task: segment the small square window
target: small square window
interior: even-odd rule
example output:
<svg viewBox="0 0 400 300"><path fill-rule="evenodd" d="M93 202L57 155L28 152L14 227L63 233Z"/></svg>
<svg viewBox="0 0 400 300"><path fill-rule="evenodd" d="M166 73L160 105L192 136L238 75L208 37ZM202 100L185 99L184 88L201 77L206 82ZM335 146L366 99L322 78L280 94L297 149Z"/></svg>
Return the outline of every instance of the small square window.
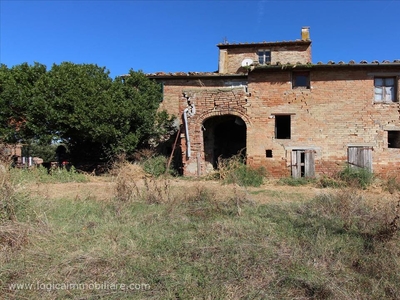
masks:
<svg viewBox="0 0 400 300"><path fill-rule="evenodd" d="M395 77L376 77L374 80L374 94L375 94L374 98L375 102L382 102L384 103L397 102L396 97L396 82Z"/></svg>
<svg viewBox="0 0 400 300"><path fill-rule="evenodd" d="M388 148L400 148L400 131L388 131Z"/></svg>
<svg viewBox="0 0 400 300"><path fill-rule="evenodd" d="M290 139L291 137L291 116L289 115L275 115L275 138L278 139Z"/></svg>
<svg viewBox="0 0 400 300"><path fill-rule="evenodd" d="M305 88L309 89L310 87L310 72L293 72L292 77L292 87L295 88Z"/></svg>
<svg viewBox="0 0 400 300"><path fill-rule="evenodd" d="M263 65L271 63L271 51L269 50L258 50L258 58L259 64Z"/></svg>
<svg viewBox="0 0 400 300"><path fill-rule="evenodd" d="M272 158L273 157L272 152L272 150L268 149L270 150L266 150L266 157L268 158Z"/></svg>
<svg viewBox="0 0 400 300"><path fill-rule="evenodd" d="M295 88L305 88L309 89L310 87L310 73L308 72L293 72L292 77L292 87Z"/></svg>

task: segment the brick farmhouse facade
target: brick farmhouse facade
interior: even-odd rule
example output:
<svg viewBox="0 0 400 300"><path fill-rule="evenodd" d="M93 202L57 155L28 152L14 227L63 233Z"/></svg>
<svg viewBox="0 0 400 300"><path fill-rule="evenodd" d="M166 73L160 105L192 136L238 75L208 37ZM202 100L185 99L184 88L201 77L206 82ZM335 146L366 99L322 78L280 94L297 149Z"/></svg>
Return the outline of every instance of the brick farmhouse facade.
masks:
<svg viewBox="0 0 400 300"><path fill-rule="evenodd" d="M247 164L256 167L263 166L272 177L292 176L299 177L330 175L347 165L367 168L377 174L386 175L396 174L400 167L400 111L398 90L400 74L400 61L346 62L311 63L311 44L308 27L302 27L301 39L292 41L236 44L225 43L217 45L219 49L219 71L212 73L197 72L189 73L156 73L147 75L163 84L163 100L159 107L180 118L181 128L177 141L183 175L205 175L217 167L219 158L232 156L240 151L245 155Z"/></svg>

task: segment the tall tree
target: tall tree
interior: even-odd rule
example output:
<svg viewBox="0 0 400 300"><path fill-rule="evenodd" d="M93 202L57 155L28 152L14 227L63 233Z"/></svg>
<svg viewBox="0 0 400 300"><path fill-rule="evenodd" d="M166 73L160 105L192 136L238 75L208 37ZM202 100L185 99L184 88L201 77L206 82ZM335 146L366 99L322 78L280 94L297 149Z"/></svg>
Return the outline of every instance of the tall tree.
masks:
<svg viewBox="0 0 400 300"><path fill-rule="evenodd" d="M131 154L139 146L144 146L150 140L156 144L160 137L166 135L171 128L172 118L165 112L157 112L162 95L160 85L149 79L141 72L130 71L128 76L118 77L114 80L110 79L108 70L93 64L76 64L69 62L65 62L58 65L54 64L48 72L45 66L37 63L32 66L25 64L19 65L10 69L3 65L0 66L0 118L3 125L0 129L0 134L8 141L38 142L49 145L53 140L66 144L75 160L97 160L110 158L120 152Z"/></svg>
<svg viewBox="0 0 400 300"><path fill-rule="evenodd" d="M31 128L40 136L51 136L66 143L76 159L89 160L107 159L119 152L132 153L136 148L140 144L154 132L154 124L161 95L161 91L158 84L150 80L141 72L130 71L129 76L112 80L109 76L109 72L104 68L91 64L75 64L66 62L59 65L54 65L49 72L39 80L36 86L34 100L35 104L30 114L30 124L34 124L35 128Z"/></svg>
<svg viewBox="0 0 400 300"><path fill-rule="evenodd" d="M0 65L0 120L1 124L0 131L1 139L7 142L16 142L33 137L34 134L27 125L29 112L33 104L32 100L34 92L34 88L39 79L46 74L46 66L42 64L36 63L32 66L25 63L15 66L10 69L5 65Z"/></svg>

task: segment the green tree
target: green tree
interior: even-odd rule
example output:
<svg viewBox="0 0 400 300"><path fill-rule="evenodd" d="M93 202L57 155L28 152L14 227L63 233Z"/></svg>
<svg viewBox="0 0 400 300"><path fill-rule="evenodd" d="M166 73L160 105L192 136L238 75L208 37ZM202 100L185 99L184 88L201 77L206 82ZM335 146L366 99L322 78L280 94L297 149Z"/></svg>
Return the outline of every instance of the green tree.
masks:
<svg viewBox="0 0 400 300"><path fill-rule="evenodd" d="M19 141L42 148L55 142L65 144L68 148L72 159L76 161L108 159L122 152L130 155L139 147L153 146L164 140L173 130L172 124L173 118L164 111L158 112L159 103L162 95L160 85L149 79L141 72L130 71L128 76L118 77L114 80L110 78L108 70L93 64L76 64L69 62L65 62L58 65L54 64L48 72L45 66L37 63L31 67L26 63L9 69L4 65L0 65L0 116L3 126L0 130L4 140L11 142Z"/></svg>
<svg viewBox="0 0 400 300"><path fill-rule="evenodd" d="M130 71L128 76L113 80L109 77L109 73L105 68L90 64L75 64L67 62L53 66L51 70L41 77L36 86L34 100L35 104L30 113L29 122L32 126L32 130L37 133L37 137L51 137L68 145L72 157L76 160L91 160L108 159L119 152L132 153L140 145L145 143L146 139L150 138L155 131L154 125L161 96L161 90L158 84L150 80L141 72Z"/></svg>
<svg viewBox="0 0 400 300"><path fill-rule="evenodd" d="M8 142L17 142L34 136L34 134L27 125L29 112L33 104L32 100L34 92L34 88L39 79L46 74L46 66L38 63L31 66L26 63L14 66L10 69L5 65L0 65L0 119L1 125L0 130L1 140Z"/></svg>

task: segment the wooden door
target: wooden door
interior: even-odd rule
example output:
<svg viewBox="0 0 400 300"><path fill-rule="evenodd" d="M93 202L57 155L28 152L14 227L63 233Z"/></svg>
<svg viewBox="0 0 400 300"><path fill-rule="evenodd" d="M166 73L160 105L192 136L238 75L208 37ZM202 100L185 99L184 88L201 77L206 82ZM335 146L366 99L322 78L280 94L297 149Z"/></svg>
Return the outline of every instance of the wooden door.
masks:
<svg viewBox="0 0 400 300"><path fill-rule="evenodd" d="M314 177L315 175L315 151L313 150L292 150L292 177L296 178L305 177Z"/></svg>

